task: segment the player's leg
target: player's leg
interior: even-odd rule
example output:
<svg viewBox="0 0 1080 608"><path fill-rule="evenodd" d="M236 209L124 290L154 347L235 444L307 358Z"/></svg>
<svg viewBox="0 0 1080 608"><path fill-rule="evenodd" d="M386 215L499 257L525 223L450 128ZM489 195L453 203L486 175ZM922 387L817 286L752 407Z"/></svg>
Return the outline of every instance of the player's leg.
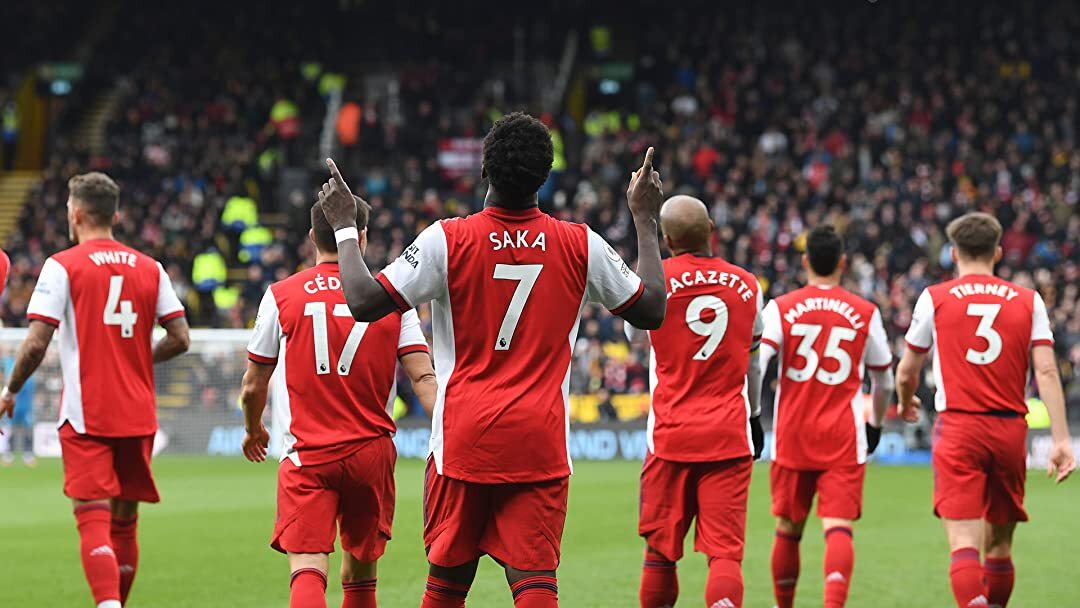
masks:
<svg viewBox="0 0 1080 608"><path fill-rule="evenodd" d="M568 477L552 481L528 484L508 484L493 486L491 515L480 541L480 549L504 566L516 608L554 608L558 606L558 589L556 573L561 553L561 540L564 528L568 493Z"/></svg>
<svg viewBox="0 0 1080 608"><path fill-rule="evenodd" d="M384 554L386 543L390 539L395 501L394 466L396 455L391 437L370 441L362 448L342 461L343 474L340 478L338 518L343 552L341 567L341 582L343 590L342 608L376 608L376 561Z"/></svg>
<svg viewBox="0 0 1080 608"><path fill-rule="evenodd" d="M437 473L433 460L429 458L425 475L424 510L424 540L429 562L429 573L420 608L462 608L475 575L479 559L483 552L479 547L479 542L489 515L490 505L490 487L449 478Z"/></svg>
<svg viewBox="0 0 1080 608"><path fill-rule="evenodd" d="M797 582L800 571L800 561L799 546L814 494L817 473L812 471L798 471L773 463L770 469L770 481L772 496L772 514L778 518L771 558L771 566L777 608L789 608L793 606Z"/></svg>
<svg viewBox="0 0 1080 608"><path fill-rule="evenodd" d="M984 535L985 549L985 557L983 571L985 583L985 591L990 608L1005 608L1011 595L1015 581L1015 572L1011 556L1012 540L1016 525L1016 521L1004 524L987 524Z"/></svg>
<svg viewBox="0 0 1080 608"><path fill-rule="evenodd" d="M645 459L642 471L640 486L639 533L646 543L639 594L640 608L667 608L675 605L678 595L678 583L676 563L682 556L684 538L694 516L690 480L694 465L664 461L650 454Z"/></svg>
<svg viewBox="0 0 1080 608"><path fill-rule="evenodd" d="M159 497L151 470L153 435L142 437L122 438L112 440L114 448L114 468L120 487L119 494L111 501L112 517L110 532L119 568L121 601L126 604L136 575L139 559L139 549L137 541L138 502L159 502Z"/></svg>
<svg viewBox="0 0 1080 608"><path fill-rule="evenodd" d="M818 513L822 520L826 546L824 560L824 608L839 608L845 605L849 591L854 565L853 522L861 516L865 465L835 467L823 472L817 479Z"/></svg>
<svg viewBox="0 0 1080 608"><path fill-rule="evenodd" d="M139 550L137 539L138 501L114 499L111 503L111 513L112 517L110 534L117 560L120 577L120 588L121 602L126 603L137 571L139 555Z"/></svg>
<svg viewBox="0 0 1080 608"><path fill-rule="evenodd" d="M744 552L747 502L753 463L751 457L740 458L716 463L702 463L695 465L698 472L696 490L697 517L694 549L707 555L709 570L705 591L705 604L710 607L725 608L740 608L743 604L744 586L741 566Z"/></svg>
<svg viewBox="0 0 1080 608"><path fill-rule="evenodd" d="M985 518L987 522L984 532L984 568L985 590L989 606L1004 608L1008 603L1015 581L1015 572L1011 557L1012 541L1017 522L1027 521L1028 517L1023 505L1026 476L1026 424L1023 418L1011 419L997 419L987 422L997 427L994 457L995 465L991 469L987 487L988 506Z"/></svg>
<svg viewBox="0 0 1080 608"><path fill-rule="evenodd" d="M288 559L291 573L290 580L290 601L289 608L327 608L325 595L327 584L328 560L328 553L296 553L288 552Z"/></svg>
<svg viewBox="0 0 1080 608"><path fill-rule="evenodd" d="M110 499L119 493L120 487L113 465L113 449L108 440L77 434L68 423L60 431L65 481L64 492L72 500L80 541L80 555L84 572L97 608L120 608L119 570L111 538L111 514Z"/></svg>
<svg viewBox="0 0 1080 608"><path fill-rule="evenodd" d="M346 550L342 555L341 572L341 581L343 589L343 597L342 608L376 608L377 561L360 561Z"/></svg>
<svg viewBox="0 0 1080 608"><path fill-rule="evenodd" d="M980 519L968 519L960 520L944 519L943 522L951 552L949 575L952 589L958 607L963 608L986 605L983 580L983 574L978 547L982 544L984 522Z"/></svg>

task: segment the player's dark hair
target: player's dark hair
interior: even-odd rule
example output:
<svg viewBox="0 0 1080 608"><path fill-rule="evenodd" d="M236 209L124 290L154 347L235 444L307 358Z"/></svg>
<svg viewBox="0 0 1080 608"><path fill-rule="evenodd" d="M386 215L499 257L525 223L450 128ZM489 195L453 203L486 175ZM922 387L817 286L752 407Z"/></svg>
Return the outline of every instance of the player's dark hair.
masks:
<svg viewBox="0 0 1080 608"><path fill-rule="evenodd" d="M844 242L833 225L822 225L811 230L806 239L806 253L808 262L814 273L820 276L830 276L837 268L844 251Z"/></svg>
<svg viewBox="0 0 1080 608"><path fill-rule="evenodd" d="M102 227L111 226L119 204L119 186L106 174L99 172L91 172L85 174L75 175L69 180L68 185L70 196L78 201L80 208L84 210L93 224Z"/></svg>
<svg viewBox="0 0 1080 608"><path fill-rule="evenodd" d="M333 253L337 251L337 244L333 229L323 213L321 201L316 201L311 210L311 226L314 236L315 244L319 250L328 253ZM363 230L367 227L371 206L359 197L353 194L356 203L357 213L356 222L358 230Z"/></svg>
<svg viewBox="0 0 1080 608"><path fill-rule="evenodd" d="M952 221L947 227L947 235L962 257L972 260L992 259L999 245L1003 230L999 221L992 215L980 212L973 212L964 215Z"/></svg>
<svg viewBox="0 0 1080 608"><path fill-rule="evenodd" d="M497 120L483 140L483 166L490 184L501 199L494 202L500 206L511 207L529 206L533 204L533 198L548 177L553 163L553 146L550 134L545 126L536 118L521 112L512 112Z"/></svg>

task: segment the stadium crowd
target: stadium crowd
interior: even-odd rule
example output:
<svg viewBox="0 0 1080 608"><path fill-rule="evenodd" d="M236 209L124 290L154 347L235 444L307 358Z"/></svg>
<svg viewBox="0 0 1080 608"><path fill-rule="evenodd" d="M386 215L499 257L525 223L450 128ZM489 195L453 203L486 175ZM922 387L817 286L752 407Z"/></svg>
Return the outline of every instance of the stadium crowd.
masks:
<svg viewBox="0 0 1080 608"><path fill-rule="evenodd" d="M1054 3L1018 9L987 8L964 19L932 19L928 7L867 4L842 17L809 8L775 14L735 11L710 21L678 9L642 31L612 26L612 49L585 49L579 61L602 61L589 53L629 56L635 70L622 95L596 99L580 121L567 112L544 118L567 141L565 167L553 173L541 206L562 217L588 223L630 259L635 248L624 195L628 174L647 145L655 145L666 193L693 193L712 206L718 253L758 275L769 297L783 294L801 282L800 256L807 227L831 221L845 233L849 254L848 287L878 303L898 353L916 295L951 271L943 225L964 211L992 211L1006 228L1001 276L1040 290L1049 308L1071 403L1080 398L1080 155L1075 152L1080 58L1071 36L1077 15ZM13 264L2 314L5 325L21 325L30 292L44 257L68 245L64 212L67 177L77 172L100 168L122 183L123 217L118 234L164 262L180 296L204 325L247 328L267 284L310 261L312 252L298 219L273 228L271 241L250 259L243 258L222 214L230 196L251 197L266 211L302 219L323 174L312 172L310 190L279 194L283 167L319 163L317 141L326 109L318 75L305 73L298 58L320 57L296 38L285 37L269 55L258 41L247 48L218 45L164 45L132 66L121 108L108 126L106 148L92 155L83 142L56 141L40 188L34 191L17 230L5 245ZM402 64L400 108L346 86L345 99L359 102L359 138L342 152L342 169L373 205L366 258L372 267L385 266L431 221L478 210L484 197L479 175L449 176L438 168L436 143L447 136L481 137L501 108L486 81L462 79L452 53L435 60ZM574 392L632 393L647 390L647 353L624 339L621 320L591 309L584 318L571 385ZM246 269L232 299L201 298L191 273L195 255L218 250L233 267ZM272 111L281 99L295 104L294 124L275 120ZM201 34L213 38L231 27L265 31L265 25L228 21ZM495 41L455 60L473 62L497 53ZM934 11L964 11L963 3L933 4Z"/></svg>

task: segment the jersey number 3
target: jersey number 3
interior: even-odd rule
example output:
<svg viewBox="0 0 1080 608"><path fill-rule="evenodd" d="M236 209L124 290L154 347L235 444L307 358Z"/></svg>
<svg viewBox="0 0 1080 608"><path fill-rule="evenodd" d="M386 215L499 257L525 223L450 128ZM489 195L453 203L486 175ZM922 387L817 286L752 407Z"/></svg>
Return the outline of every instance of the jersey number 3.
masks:
<svg viewBox="0 0 1080 608"><path fill-rule="evenodd" d="M828 372L819 366L820 358L813 346L824 328L820 325L795 323L789 328L792 336L802 337L796 349L796 355L803 357L807 364L801 368L788 367L786 374L788 378L797 382L805 382L814 377L823 384L833 386L842 384L848 379L853 367L852 359L848 352L840 347L840 342L856 340L857 334L854 329L842 327L833 327L829 333L823 353L824 358L836 360L838 365L836 372Z"/></svg>
<svg viewBox="0 0 1080 608"><path fill-rule="evenodd" d="M330 374L326 302L309 302L305 304L304 315L312 317L316 374L321 375ZM337 373L342 376L349 375L356 353L369 323L355 322L338 359ZM335 317L352 317L347 305L339 303L334 306L333 313Z"/></svg>
<svg viewBox="0 0 1080 608"><path fill-rule="evenodd" d="M969 347L966 351L965 358L968 362L978 365L988 365L995 361L1000 355L1002 351L1002 337L992 326L1001 309L1001 304L985 304L973 303L968 305L966 312L969 317L979 317L979 323L975 332L976 336L985 340L987 344L986 350L978 351Z"/></svg>
<svg viewBox="0 0 1080 608"><path fill-rule="evenodd" d="M106 326L120 326L121 338L132 338L138 316L133 307L133 302L129 300L121 300L124 279L123 275L112 275L110 279L110 284L103 316L103 321Z"/></svg>

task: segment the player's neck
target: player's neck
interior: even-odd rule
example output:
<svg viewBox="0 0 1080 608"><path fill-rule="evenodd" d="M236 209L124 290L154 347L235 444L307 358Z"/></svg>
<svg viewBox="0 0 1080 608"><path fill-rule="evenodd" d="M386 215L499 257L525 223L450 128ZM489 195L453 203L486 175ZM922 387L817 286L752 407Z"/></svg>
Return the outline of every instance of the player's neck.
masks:
<svg viewBox="0 0 1080 608"><path fill-rule="evenodd" d="M821 276L809 273L807 282L808 286L823 288L831 288L838 287L841 281L839 275Z"/></svg>
<svg viewBox="0 0 1080 608"><path fill-rule="evenodd" d="M96 228L82 228L76 235L76 239L77 244L82 244L90 241L101 240L115 240L111 228L100 229Z"/></svg>
<svg viewBox="0 0 1080 608"><path fill-rule="evenodd" d="M525 210L538 207L538 197L535 195L530 199L522 201L511 201L501 195L493 188L489 187L485 199L484 207L495 207L512 211Z"/></svg>
<svg viewBox="0 0 1080 608"><path fill-rule="evenodd" d="M994 276L994 264L985 262L957 260L957 273L958 277L975 276Z"/></svg>
<svg viewBox="0 0 1080 608"><path fill-rule="evenodd" d="M319 251L317 251L315 263L318 265L330 263L336 264L339 262L339 258L336 253L332 254Z"/></svg>
<svg viewBox="0 0 1080 608"><path fill-rule="evenodd" d="M672 255L677 256L687 254L697 257L714 257L711 247L707 246L703 246L695 249L685 248L676 248L672 250Z"/></svg>

